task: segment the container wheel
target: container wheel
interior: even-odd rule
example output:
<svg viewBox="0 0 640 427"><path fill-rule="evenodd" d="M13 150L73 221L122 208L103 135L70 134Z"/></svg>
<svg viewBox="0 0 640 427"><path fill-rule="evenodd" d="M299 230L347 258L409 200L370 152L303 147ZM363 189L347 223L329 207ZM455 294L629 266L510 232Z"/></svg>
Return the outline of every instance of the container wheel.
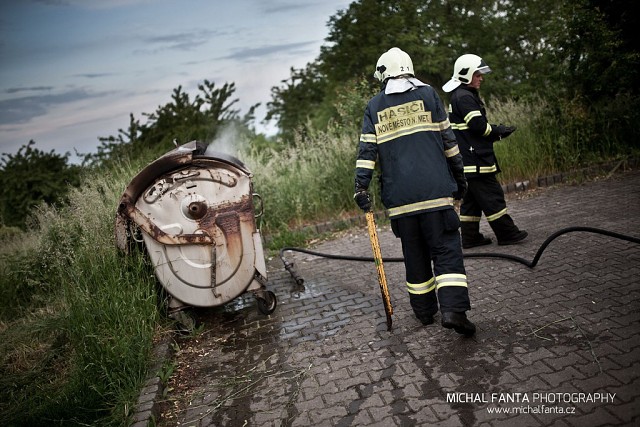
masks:
<svg viewBox="0 0 640 427"><path fill-rule="evenodd" d="M275 309L277 305L277 300L275 294L271 291L266 291L262 294L266 297L257 297L257 305L258 309L262 314L267 315L271 314Z"/></svg>
<svg viewBox="0 0 640 427"><path fill-rule="evenodd" d="M168 316L176 322L176 327L179 332L185 334L191 333L195 330L197 326L197 322L195 317L193 313L188 310L181 310L173 313Z"/></svg>

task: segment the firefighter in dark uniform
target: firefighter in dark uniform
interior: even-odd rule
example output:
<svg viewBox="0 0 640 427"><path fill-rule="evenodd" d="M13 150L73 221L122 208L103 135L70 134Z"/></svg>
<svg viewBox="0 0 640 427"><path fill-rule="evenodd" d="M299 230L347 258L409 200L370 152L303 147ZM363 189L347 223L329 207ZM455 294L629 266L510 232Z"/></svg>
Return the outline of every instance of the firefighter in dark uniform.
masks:
<svg viewBox="0 0 640 427"><path fill-rule="evenodd" d="M500 170L493 146L493 143L509 136L517 128L509 126L490 124L487 119L484 104L478 93L484 75L492 71L480 57L473 54L464 54L455 61L453 77L443 87L444 92L451 92L449 111L449 119L455 134L464 163L464 170L468 183L468 189L460 207L461 232L463 249L490 244L492 240L479 232L481 216L484 214L496 237L499 245L515 244L525 239L529 233L518 228L508 213L503 190L496 177Z"/></svg>
<svg viewBox="0 0 640 427"><path fill-rule="evenodd" d="M356 163L354 200L365 212L371 209L371 199L367 190L377 164L381 191L381 199L388 212L394 234L401 239L406 273L406 284L412 308L417 318L425 325L432 324L439 305L442 326L468 336L475 334L475 325L467 319L466 311L471 310L459 231L459 219L454 207L454 198L460 199L466 190L462 159L443 104L433 88L415 78L412 61L408 54L398 48L392 48L379 57L374 76L383 83L381 91L370 100L365 110Z"/></svg>

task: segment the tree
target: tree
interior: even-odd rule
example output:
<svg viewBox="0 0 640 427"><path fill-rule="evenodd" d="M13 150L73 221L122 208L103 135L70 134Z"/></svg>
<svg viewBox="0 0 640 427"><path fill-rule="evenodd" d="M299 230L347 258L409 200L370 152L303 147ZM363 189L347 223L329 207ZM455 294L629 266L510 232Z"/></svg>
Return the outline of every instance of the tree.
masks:
<svg viewBox="0 0 640 427"><path fill-rule="evenodd" d="M268 117L277 119L283 137L287 137L312 114L317 119L311 123L323 124L319 117L336 117L328 106L334 104L342 85L355 78L364 79L373 87L378 86L372 76L376 61L383 52L394 46L400 47L411 55L417 77L438 89L451 77L455 59L463 53L475 53L483 57L493 70L490 83L483 86L483 97L489 100L493 97L526 97L540 94L551 97L581 95L587 99L615 97L622 89L635 91L640 59L634 36L634 16L629 0L495 0L478 2L474 0L356 0L328 20L329 34L317 59L303 70L292 70L292 77L282 86L273 88Z"/></svg>
<svg viewBox="0 0 640 427"><path fill-rule="evenodd" d="M622 93L636 94L638 90L637 85L640 74L640 50L635 36L636 14L631 8L630 1L624 0L580 0L563 5L566 18L566 29L558 36L558 43L563 48L556 52L556 62L563 64L562 71L566 77L563 82L569 97L580 95L592 102L611 99Z"/></svg>
<svg viewBox="0 0 640 427"><path fill-rule="evenodd" d="M480 2L473 0L444 1L436 0L358 0L329 19L329 33L317 59L303 70L291 69L291 79L283 81L284 86L272 88L272 100L268 105L268 119L276 118L283 137L288 138L293 130L311 117L321 126L338 113L330 108L339 92L345 91L344 84L355 79L366 79L372 88L378 85L372 77L376 62L383 52L396 45L411 55L417 77L438 89L450 78L456 58L464 53L476 53L485 58L501 77L485 91L485 96L504 95L535 90L540 82L531 83L528 78L532 70L544 69L544 62L552 61L551 55L543 56L539 51L547 49L541 32L558 25L552 12L558 8L553 0L499 0Z"/></svg>
<svg viewBox="0 0 640 427"><path fill-rule="evenodd" d="M119 129L117 136L99 137L100 144L97 148L97 153L82 154L83 158L82 165L88 167L101 165L105 165L111 162L120 162L132 154L133 147L138 145L137 141L140 135L141 123L130 113L130 122L127 130Z"/></svg>
<svg viewBox="0 0 640 427"><path fill-rule="evenodd" d="M272 100L266 104L268 111L264 121L275 120L281 132L282 139L293 141L293 135L299 125L309 120L314 121L319 116L322 103L326 98L326 76L322 75L316 63L310 63L303 69L291 68L291 78L282 81L283 86L271 88Z"/></svg>
<svg viewBox="0 0 640 427"><path fill-rule="evenodd" d="M447 2L423 0L361 0L352 3L348 9L340 11L329 20L329 34L318 58L320 68L327 76L330 84L357 76L365 76L373 82L372 77L377 60L382 53L392 47L400 47L411 55L418 77L435 86L443 79L442 74L450 68L448 58L456 56L457 33L446 28L460 31L459 27L451 20L457 16L454 9ZM470 23L467 27L478 33L483 26L475 26ZM469 33L469 39L475 39L474 35ZM477 3L469 1L472 5Z"/></svg>
<svg viewBox="0 0 640 427"><path fill-rule="evenodd" d="M2 225L11 226L25 227L27 219L33 208L42 202L52 204L63 201L68 191L70 186L78 186L80 182L81 166L68 164L69 152L63 155L57 154L52 150L48 153L35 148L35 141L31 140L28 144L22 146L16 154L3 153L0 163L0 218Z"/></svg>
<svg viewBox="0 0 640 427"><path fill-rule="evenodd" d="M174 141L181 144L194 140L209 142L213 140L223 124L236 123L248 131L255 118L255 110L260 104L253 105L243 117L238 110L231 107L239 100L231 98L235 92L235 83L226 83L221 87L216 87L215 83L207 80L197 86L200 92L192 99L180 86L173 90L170 102L157 108L154 113L143 113L147 120L143 125L131 114L128 130L119 129L118 135L99 138L101 143L96 154L85 155L85 165L102 165L114 162L119 162L130 156L154 159L165 153L174 147Z"/></svg>

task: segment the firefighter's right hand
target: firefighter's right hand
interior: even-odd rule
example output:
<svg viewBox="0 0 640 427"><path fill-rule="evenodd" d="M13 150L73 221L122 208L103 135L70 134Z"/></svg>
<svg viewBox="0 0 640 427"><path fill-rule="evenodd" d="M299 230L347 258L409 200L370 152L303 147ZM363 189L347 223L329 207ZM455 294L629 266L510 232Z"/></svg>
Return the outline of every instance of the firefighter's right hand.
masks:
<svg viewBox="0 0 640 427"><path fill-rule="evenodd" d="M370 196L367 190L363 189L357 189L353 197L359 207L365 212L370 211L372 204Z"/></svg>
<svg viewBox="0 0 640 427"><path fill-rule="evenodd" d="M468 186L466 180L461 180L457 182L457 191L454 192L453 195L454 200L462 200L467 191Z"/></svg>

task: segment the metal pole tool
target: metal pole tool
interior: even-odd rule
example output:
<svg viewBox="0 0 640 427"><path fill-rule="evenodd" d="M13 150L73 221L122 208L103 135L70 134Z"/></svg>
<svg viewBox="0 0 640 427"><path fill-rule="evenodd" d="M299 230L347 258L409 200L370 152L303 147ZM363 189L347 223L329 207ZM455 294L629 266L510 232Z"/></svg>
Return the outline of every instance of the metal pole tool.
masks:
<svg viewBox="0 0 640 427"><path fill-rule="evenodd" d="M374 260L376 265L379 283L385 310L387 322L387 330L391 332L392 326L392 319L393 309L391 303L387 285L386 277L383 264L383 260L380 249L375 220L373 212L366 212L366 217L369 235L372 247Z"/></svg>

